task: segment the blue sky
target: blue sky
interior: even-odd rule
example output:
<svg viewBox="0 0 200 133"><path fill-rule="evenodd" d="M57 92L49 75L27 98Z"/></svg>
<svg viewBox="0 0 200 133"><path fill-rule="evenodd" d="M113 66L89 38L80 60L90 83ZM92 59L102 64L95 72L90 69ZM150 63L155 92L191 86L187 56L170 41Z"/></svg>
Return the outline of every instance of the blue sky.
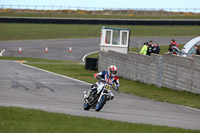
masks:
<svg viewBox="0 0 200 133"><path fill-rule="evenodd" d="M200 0L0 0L0 5L34 5L57 6L65 6L84 7L91 7L110 8L200 8Z"/></svg>

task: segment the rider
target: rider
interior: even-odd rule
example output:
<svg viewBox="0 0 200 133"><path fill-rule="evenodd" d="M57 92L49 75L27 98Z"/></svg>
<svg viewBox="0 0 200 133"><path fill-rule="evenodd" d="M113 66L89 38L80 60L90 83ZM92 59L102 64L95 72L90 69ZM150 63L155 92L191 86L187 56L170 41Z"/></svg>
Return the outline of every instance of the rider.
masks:
<svg viewBox="0 0 200 133"><path fill-rule="evenodd" d="M92 85L90 90L89 90L87 95L85 91L84 93L84 97L85 99L89 97L88 96L90 95L90 93L96 90L100 84L101 80L100 82L101 79L105 80L108 84L113 85L115 82L115 90L118 91L119 91L119 77L117 75L117 67L113 65L111 65L108 69L108 70L97 73L94 74L94 77L99 80L99 81ZM110 97L109 95L108 100L112 100L114 98L114 94L110 91Z"/></svg>

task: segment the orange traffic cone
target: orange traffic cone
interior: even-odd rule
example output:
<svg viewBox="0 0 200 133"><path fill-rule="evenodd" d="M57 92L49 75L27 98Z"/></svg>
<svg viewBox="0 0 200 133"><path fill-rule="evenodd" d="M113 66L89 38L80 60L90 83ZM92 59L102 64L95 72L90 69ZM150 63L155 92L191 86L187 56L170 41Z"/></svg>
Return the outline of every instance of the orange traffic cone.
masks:
<svg viewBox="0 0 200 133"><path fill-rule="evenodd" d="M19 46L19 52L18 50L19 54L21 54L22 50L21 46L20 48Z"/></svg>
<svg viewBox="0 0 200 133"><path fill-rule="evenodd" d="M72 47L69 47L69 51L71 54L72 50Z"/></svg>
<svg viewBox="0 0 200 133"><path fill-rule="evenodd" d="M45 53L48 53L48 47L45 48Z"/></svg>

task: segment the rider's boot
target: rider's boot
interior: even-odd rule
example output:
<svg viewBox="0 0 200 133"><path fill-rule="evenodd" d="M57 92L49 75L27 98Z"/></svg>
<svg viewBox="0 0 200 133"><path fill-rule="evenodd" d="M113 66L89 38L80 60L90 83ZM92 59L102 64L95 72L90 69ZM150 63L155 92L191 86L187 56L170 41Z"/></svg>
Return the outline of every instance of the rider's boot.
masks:
<svg viewBox="0 0 200 133"><path fill-rule="evenodd" d="M87 99L91 93L92 94L95 93L96 89L97 89L97 85L95 84L94 83L91 87L91 88L88 92L84 91L83 94L84 99Z"/></svg>
<svg viewBox="0 0 200 133"><path fill-rule="evenodd" d="M110 93L107 98L107 102L109 100L113 100L114 98L114 94L112 93Z"/></svg>
<svg viewBox="0 0 200 133"><path fill-rule="evenodd" d="M84 90L83 95L84 99L87 99L88 97L86 90L85 92Z"/></svg>

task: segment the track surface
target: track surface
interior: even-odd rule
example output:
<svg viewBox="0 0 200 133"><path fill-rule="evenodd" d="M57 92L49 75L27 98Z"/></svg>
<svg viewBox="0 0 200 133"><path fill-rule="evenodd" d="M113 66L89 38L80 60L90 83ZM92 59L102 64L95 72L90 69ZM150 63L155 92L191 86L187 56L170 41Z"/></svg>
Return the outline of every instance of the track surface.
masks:
<svg viewBox="0 0 200 133"><path fill-rule="evenodd" d="M5 49L7 49L6 50L3 55L4 56L9 56L28 57L37 58L50 59L65 60L78 61L82 61L82 57L86 54L94 51L98 51L99 49L99 38L93 38L91 39L68 39L48 40L35 40L15 41L0 41L0 50ZM157 42L161 45L165 44L165 45L170 43L171 39L173 38L180 44L184 44L186 43L194 37L135 37L130 39L130 47L137 46L138 46L138 41L140 41L140 45L143 45L143 43L152 40L155 42ZM19 47L23 48L22 49L22 53L20 55L18 52ZM46 45L48 48L48 53L44 53ZM69 53L69 47L72 47L72 53Z"/></svg>
<svg viewBox="0 0 200 133"><path fill-rule="evenodd" d="M10 61L0 61L0 105L5 106L16 106L30 108L40 109L48 111L64 113L83 116L91 116L108 119L122 121L137 123L146 123L158 125L165 125L175 127L187 128L192 129L196 129L200 130L200 110L180 106L166 103L155 102L150 100L145 99L120 93L121 94L115 94L115 98L113 101L109 101L100 112L96 112L92 110L88 111L84 111L82 107L83 103L82 92L90 87L90 85L86 83L81 82L68 78L36 69L28 67L24 65Z"/></svg>

